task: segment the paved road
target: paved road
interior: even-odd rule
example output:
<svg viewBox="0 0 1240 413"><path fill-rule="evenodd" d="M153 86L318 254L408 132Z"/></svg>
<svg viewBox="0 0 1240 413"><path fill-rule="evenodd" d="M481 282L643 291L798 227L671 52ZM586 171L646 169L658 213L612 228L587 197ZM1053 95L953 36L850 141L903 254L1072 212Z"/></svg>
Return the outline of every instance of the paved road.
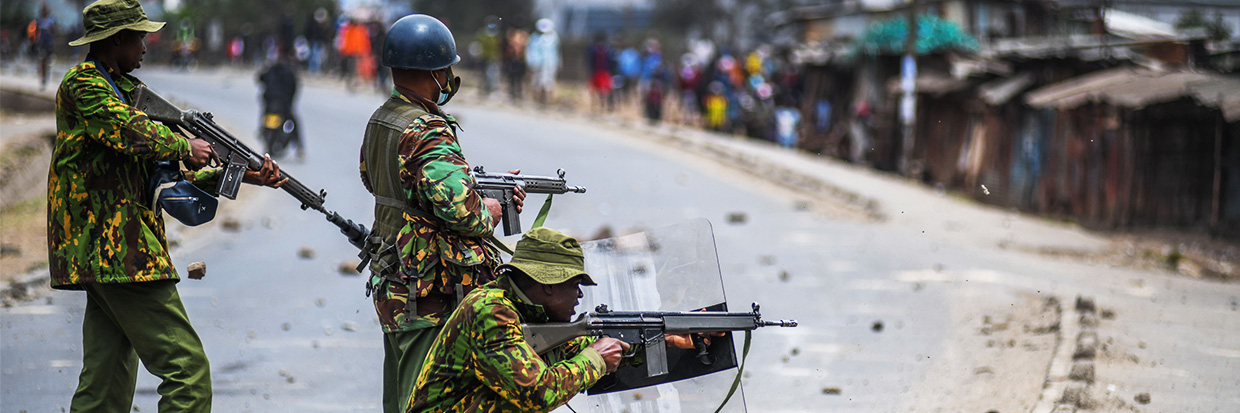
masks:
<svg viewBox="0 0 1240 413"><path fill-rule="evenodd" d="M494 171L522 168L525 173L547 175L562 167L571 183L589 186L589 193L559 196L547 225L586 238L606 227L619 234L704 217L712 221L728 300L733 309L760 301L767 316L799 319L800 328L758 331L746 370L744 400L751 411L918 411L946 405L966 383L942 383L944 370L975 369L961 338L976 334L985 315L1000 314L1031 297L1091 296L1118 315L1099 330L1119 356L1099 365L1099 388L1116 383L1114 394L1129 401L1139 391L1152 393L1151 411L1234 411L1240 408L1240 345L1239 288L1167 275L1108 268L1104 265L1059 261L957 240L963 235L943 236L944 228L905 222L880 224L835 219L813 206L819 201L634 134L663 133L643 127L629 128L607 118L584 119L520 108L501 108L460 101L449 106L463 123L462 145L471 162ZM242 201L230 204L223 217L239 221L239 231L226 231L218 221L198 229L176 231L184 241L173 257L180 267L197 260L210 264L207 279L180 283L185 304L206 345L212 363L218 411L378 411L381 336L360 277L340 275L337 266L353 257L353 248L315 213L299 211L294 200L278 192L245 186ZM45 300L0 310L1 410L58 411L68 403L80 365L81 293L57 292ZM356 156L364 121L383 96L350 94L337 88L310 86L302 94L300 111L310 147L306 163L284 162L283 167L311 187L327 189L329 209L368 222L370 201L356 177ZM223 125L242 137L257 129L257 95L252 78L205 74L192 76L144 68L139 74L166 97L212 111ZM154 411L156 380L143 375L135 402L143 411ZM1038 401L1037 388L998 398L1023 411ZM313 258L298 258L301 248L313 251Z"/></svg>

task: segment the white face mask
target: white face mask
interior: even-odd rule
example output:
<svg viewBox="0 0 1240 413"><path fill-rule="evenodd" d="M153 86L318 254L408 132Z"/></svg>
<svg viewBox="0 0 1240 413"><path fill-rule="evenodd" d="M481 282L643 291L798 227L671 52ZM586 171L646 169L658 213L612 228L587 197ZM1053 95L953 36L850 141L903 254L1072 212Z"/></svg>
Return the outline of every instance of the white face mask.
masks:
<svg viewBox="0 0 1240 413"><path fill-rule="evenodd" d="M451 90L440 84L437 79L437 78L432 71L432 77L436 84L439 89L438 94L436 101L436 105L442 106L446 104L450 99L452 97ZM449 79L451 76L451 72L448 72Z"/></svg>

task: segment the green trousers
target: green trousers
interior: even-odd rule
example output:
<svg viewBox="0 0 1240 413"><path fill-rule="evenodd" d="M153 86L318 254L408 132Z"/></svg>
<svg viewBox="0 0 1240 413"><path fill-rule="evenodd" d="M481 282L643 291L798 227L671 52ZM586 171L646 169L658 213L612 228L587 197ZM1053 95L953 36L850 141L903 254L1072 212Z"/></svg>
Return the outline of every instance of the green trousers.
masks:
<svg viewBox="0 0 1240 413"><path fill-rule="evenodd" d="M437 326L404 332L384 333L384 348L385 352L383 378L383 413L404 413L416 385L416 381L429 351L442 326Z"/></svg>
<svg viewBox="0 0 1240 413"><path fill-rule="evenodd" d="M87 299L83 324L83 365L78 387L72 400L70 412L131 412L139 359L149 372L163 380L156 390L161 396L158 406L159 412L210 412L212 393L209 367L202 343L189 321L173 280L116 284L85 284Z"/></svg>

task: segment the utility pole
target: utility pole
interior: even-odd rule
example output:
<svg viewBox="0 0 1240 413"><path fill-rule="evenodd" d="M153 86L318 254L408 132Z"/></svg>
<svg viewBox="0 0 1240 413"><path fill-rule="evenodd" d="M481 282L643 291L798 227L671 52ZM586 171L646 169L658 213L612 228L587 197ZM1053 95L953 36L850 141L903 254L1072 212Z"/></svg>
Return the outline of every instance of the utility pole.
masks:
<svg viewBox="0 0 1240 413"><path fill-rule="evenodd" d="M915 80L917 76L916 51L916 44L918 28L917 17L917 0L906 0L908 4L906 11L908 22L908 31L905 41L904 55L901 62L901 81L902 97L900 101L899 111L902 130L902 142L898 168L899 172L904 176L908 176L914 172L911 167L915 136L916 106L916 87Z"/></svg>

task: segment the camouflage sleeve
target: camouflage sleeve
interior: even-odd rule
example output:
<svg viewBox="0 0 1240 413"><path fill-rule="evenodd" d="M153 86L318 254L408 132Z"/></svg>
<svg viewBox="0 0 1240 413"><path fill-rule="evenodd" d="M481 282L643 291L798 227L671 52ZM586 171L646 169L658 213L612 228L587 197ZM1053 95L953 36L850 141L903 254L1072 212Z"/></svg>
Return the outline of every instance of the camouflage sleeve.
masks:
<svg viewBox="0 0 1240 413"><path fill-rule="evenodd" d="M79 78L69 84L69 94L76 104L75 108L86 122L85 135L120 153L147 159L168 160L177 160L190 153L190 146L188 140L175 134L167 127L150 120L146 114L127 104L120 99L104 78L97 76L95 71L85 70L78 73Z"/></svg>
<svg viewBox="0 0 1240 413"><path fill-rule="evenodd" d="M525 341L517 313L509 306L495 306L490 317L480 317L475 321L481 324L472 331L480 331L482 340L477 351L476 361L478 378L507 401L518 407L522 411L549 411L568 402L576 394L594 384L605 372L604 367L593 361L589 353L593 352L598 361L602 360L593 349L588 349L555 364L547 365Z"/></svg>
<svg viewBox="0 0 1240 413"><path fill-rule="evenodd" d="M432 213L445 222L448 229L464 236L479 237L492 233L494 229L490 213L484 206L478 193L472 189L474 181L456 138L443 118L425 116L414 121L403 134L399 145L400 175L403 188L410 199L420 199L424 205L429 205Z"/></svg>
<svg viewBox="0 0 1240 413"><path fill-rule="evenodd" d="M184 171L186 178L196 186L214 196L218 196L218 188L221 168L204 168L194 171Z"/></svg>

